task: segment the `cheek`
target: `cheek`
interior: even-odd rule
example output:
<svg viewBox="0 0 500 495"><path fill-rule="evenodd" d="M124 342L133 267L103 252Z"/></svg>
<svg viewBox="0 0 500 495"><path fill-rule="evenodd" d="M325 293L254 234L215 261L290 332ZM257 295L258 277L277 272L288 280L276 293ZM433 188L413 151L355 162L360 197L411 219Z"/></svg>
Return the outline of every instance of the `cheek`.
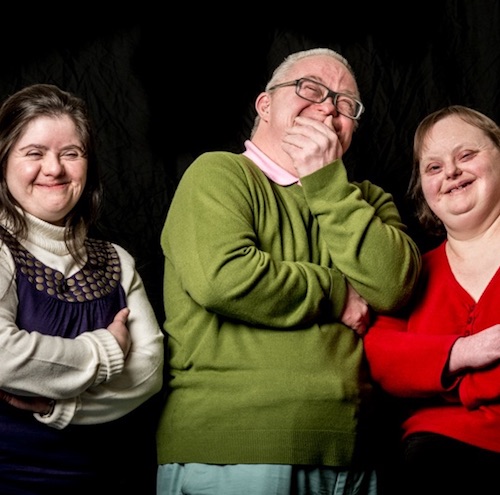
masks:
<svg viewBox="0 0 500 495"><path fill-rule="evenodd" d="M86 163L81 167L80 167L77 174L79 182L80 182L82 190L85 188L87 180L88 168L88 164Z"/></svg>
<svg viewBox="0 0 500 495"><path fill-rule="evenodd" d="M345 117L343 117L344 119L342 127L340 131L345 137L346 145L346 149L350 146L356 127L356 122L352 120Z"/></svg>
<svg viewBox="0 0 500 495"><path fill-rule="evenodd" d="M439 185L437 181L433 181L428 179L423 179L421 182L422 193L427 202L432 202L433 199L436 195L439 190Z"/></svg>
<svg viewBox="0 0 500 495"><path fill-rule="evenodd" d="M342 144L343 151L344 153L347 151L351 144L352 140L352 132L347 132L345 135L344 139L343 139L341 144Z"/></svg>
<svg viewBox="0 0 500 495"><path fill-rule="evenodd" d="M289 117L294 118L298 115L311 118L318 118L318 114L314 107L314 104L302 99L298 98L292 101L288 101L284 107Z"/></svg>
<svg viewBox="0 0 500 495"><path fill-rule="evenodd" d="M438 190L431 190L433 191L424 192L424 198L429 208L436 214L446 208L447 202L442 200L446 198L440 194Z"/></svg>
<svg viewBox="0 0 500 495"><path fill-rule="evenodd" d="M32 163L12 164L8 163L5 172L6 180L8 184L29 184L35 181L37 177L40 170L40 165L37 163Z"/></svg>
<svg viewBox="0 0 500 495"><path fill-rule="evenodd" d="M283 136L283 133L286 133L286 130L294 126L295 115L287 111L286 113L284 112L277 114L272 115L269 121L269 125L270 129L274 134L280 138Z"/></svg>
<svg viewBox="0 0 500 495"><path fill-rule="evenodd" d="M5 181L8 189L14 197L15 197L18 190L22 187L22 183L24 183L24 179L22 175L18 173L18 171L8 166L5 172Z"/></svg>

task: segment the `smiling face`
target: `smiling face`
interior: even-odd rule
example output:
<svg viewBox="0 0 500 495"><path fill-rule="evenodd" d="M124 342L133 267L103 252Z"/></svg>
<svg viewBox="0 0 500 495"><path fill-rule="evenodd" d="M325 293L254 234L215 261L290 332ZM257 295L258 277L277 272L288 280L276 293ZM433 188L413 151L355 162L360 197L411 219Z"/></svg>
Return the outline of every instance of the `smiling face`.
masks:
<svg viewBox="0 0 500 495"><path fill-rule="evenodd" d="M69 116L57 117L37 117L28 124L25 131L14 145L8 157L5 178L10 193L23 210L47 222L63 226L66 215L74 208L81 196L86 184L87 168L87 158L74 123Z"/></svg>
<svg viewBox="0 0 500 495"><path fill-rule="evenodd" d="M260 118L260 122L253 140L258 143L259 147L274 160L282 165L290 162L290 157L281 149L281 144L286 134L286 130L294 125L298 116L311 118L323 123L336 133L345 154L351 143L353 134L357 124L356 121L338 113L331 96L321 103L313 103L297 95L295 86L292 85L261 93L256 99L256 109ZM352 74L342 62L330 56L318 54L306 57L295 62L286 73L281 75L277 84L302 78L306 78L318 81L334 92L344 93L359 99L356 82Z"/></svg>
<svg viewBox="0 0 500 495"><path fill-rule="evenodd" d="M345 153L350 145L356 124L354 120L338 113L331 98L327 98L323 103L313 103L297 96L295 87L291 86L275 91L272 96L273 103L270 118L274 128L278 133L287 127L293 126L296 117L300 115L325 123L336 131ZM319 55L300 60L293 67L287 76L288 80L293 80L305 77L321 82L331 90L336 92L349 94L353 96L357 96L357 87L353 76L341 62L331 57L323 55Z"/></svg>
<svg viewBox="0 0 500 495"><path fill-rule="evenodd" d="M490 225L500 214L500 204L498 197L500 186L500 151L482 130L466 122L456 115L450 115L436 123L429 131L424 140L419 162L422 190L424 196L430 208L441 220L448 231L474 231Z"/></svg>

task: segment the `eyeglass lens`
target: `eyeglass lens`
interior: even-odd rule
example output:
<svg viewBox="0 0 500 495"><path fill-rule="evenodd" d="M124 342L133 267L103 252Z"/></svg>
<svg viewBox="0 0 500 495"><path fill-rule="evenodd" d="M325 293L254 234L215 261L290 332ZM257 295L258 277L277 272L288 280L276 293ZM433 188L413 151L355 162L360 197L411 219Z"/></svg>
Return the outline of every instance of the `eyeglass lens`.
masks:
<svg viewBox="0 0 500 495"><path fill-rule="evenodd" d="M297 94L303 98L316 103L321 103L331 96L334 104L336 107L338 112L346 116L353 118L359 118L360 108L359 103L348 95L335 93L323 85L314 81L306 79L300 79L297 85Z"/></svg>

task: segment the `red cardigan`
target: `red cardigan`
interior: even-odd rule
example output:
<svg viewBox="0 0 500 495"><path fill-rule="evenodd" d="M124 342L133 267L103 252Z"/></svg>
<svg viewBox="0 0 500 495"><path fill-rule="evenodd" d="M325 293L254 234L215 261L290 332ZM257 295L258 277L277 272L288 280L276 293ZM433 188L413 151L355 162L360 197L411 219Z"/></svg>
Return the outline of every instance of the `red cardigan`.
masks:
<svg viewBox="0 0 500 495"><path fill-rule="evenodd" d="M404 435L424 431L438 433L487 449L500 452L500 363L491 368L467 373L445 388L440 380L452 346L458 337L473 334L500 322L500 270L495 274L477 304L459 284L451 271L445 251L446 241L423 256L422 288L408 318L391 317L379 315L364 339L366 352L373 378L390 394L401 397L420 399L403 424Z"/></svg>

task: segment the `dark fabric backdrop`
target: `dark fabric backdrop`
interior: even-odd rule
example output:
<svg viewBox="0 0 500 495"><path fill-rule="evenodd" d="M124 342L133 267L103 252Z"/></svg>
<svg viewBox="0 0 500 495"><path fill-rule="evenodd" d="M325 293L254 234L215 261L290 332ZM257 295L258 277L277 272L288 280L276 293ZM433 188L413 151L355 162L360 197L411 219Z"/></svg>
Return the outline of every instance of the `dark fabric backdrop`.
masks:
<svg viewBox="0 0 500 495"><path fill-rule="evenodd" d="M164 8L107 13L41 14L27 10L16 16L5 17L0 33L0 99L34 81L54 83L83 97L89 104L98 133L100 159L106 197L99 230L102 235L122 245L134 255L161 324L164 317L161 299L163 263L159 236L176 183L189 163L203 151L221 149L240 151L254 119L253 102L277 64L292 51L317 46L330 46L346 56L355 70L366 110L345 161L352 179L371 179L392 193L408 226L424 251L436 241L423 236L412 215L412 207L404 200L410 173L412 137L417 123L428 113L447 104L458 103L472 106L500 122L500 3L496 0L419 0L389 6L381 2L327 2L286 8L284 13L271 19L270 6L240 6L238 10L178 5L176 14L164 13Z"/></svg>
<svg viewBox="0 0 500 495"><path fill-rule="evenodd" d="M495 0L472 2L465 0L423 0L389 8L382 2L331 2L315 5L315 13L307 14L304 5L273 19L267 11L239 14L211 7L195 8L180 4L178 13L166 16L161 9L118 12L108 15L83 12L73 19L59 14L50 22L37 16L23 17L0 28L0 100L26 84L49 81L78 94L88 102L98 132L100 161L106 196L100 227L102 234L133 252L160 321L164 318L161 300L163 261L158 237L177 181L190 162L203 151L221 149L240 151L254 121L253 101L278 63L293 50L326 45L343 53L354 67L366 109L345 160L352 179L368 178L392 192L405 220L424 250L435 241L421 234L404 197L410 173L412 136L418 122L425 114L449 103L472 105L500 122L500 3Z"/></svg>

